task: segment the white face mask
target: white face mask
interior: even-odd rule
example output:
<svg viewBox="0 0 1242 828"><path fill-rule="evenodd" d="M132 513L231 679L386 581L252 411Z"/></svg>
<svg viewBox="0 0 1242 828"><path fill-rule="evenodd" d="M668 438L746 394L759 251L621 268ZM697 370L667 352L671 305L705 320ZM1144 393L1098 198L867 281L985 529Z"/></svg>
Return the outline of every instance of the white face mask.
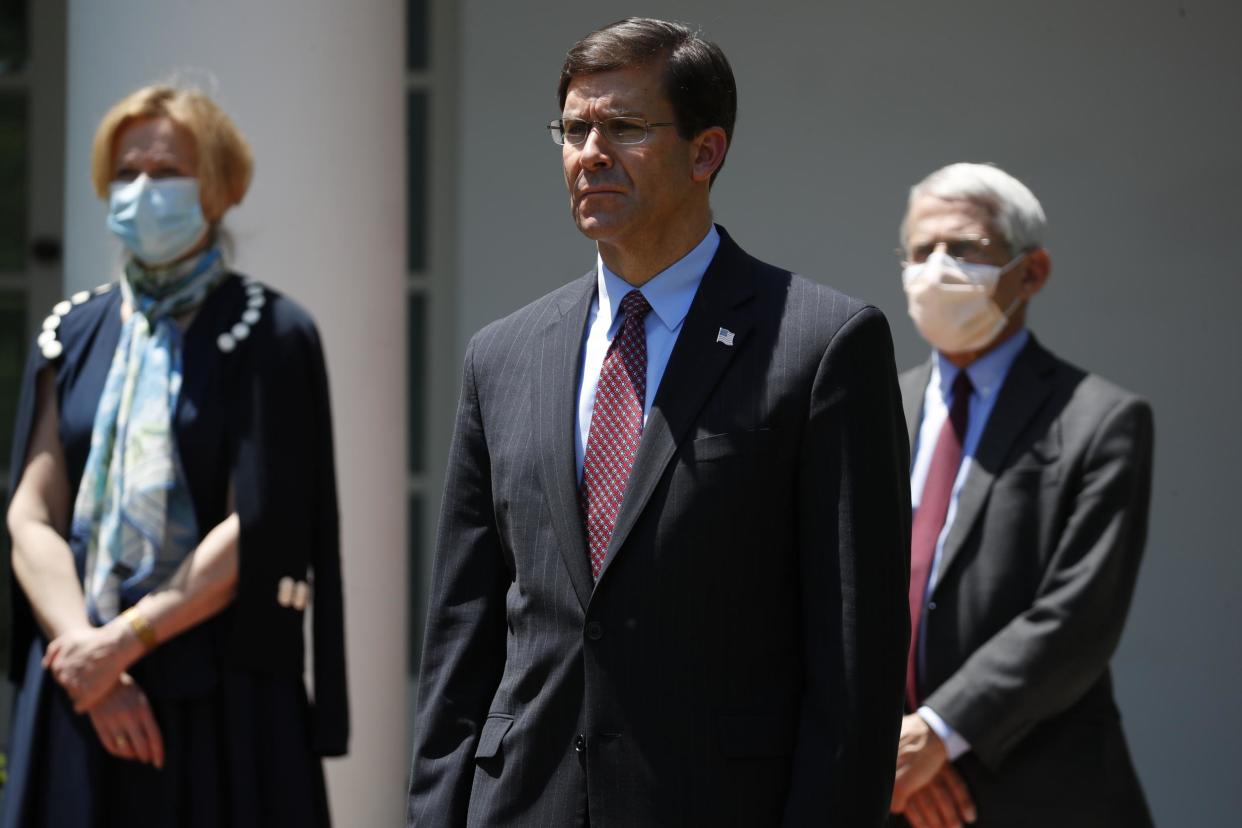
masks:
<svg viewBox="0 0 1242 828"><path fill-rule="evenodd" d="M992 301L999 278L1026 255L1021 253L1003 267L991 265L960 262L941 251L934 251L924 263L908 265L903 272L903 284L908 300L908 312L922 336L939 351L950 354L966 353L980 350L990 344L1003 329L1012 313L1022 301L1018 296L1004 312Z"/></svg>
<svg viewBox="0 0 1242 828"><path fill-rule="evenodd" d="M208 227L201 209L198 181L191 177L153 179L143 174L129 182L114 182L110 189L108 225L135 257L147 265L158 265L177 259L191 249L202 237Z"/></svg>

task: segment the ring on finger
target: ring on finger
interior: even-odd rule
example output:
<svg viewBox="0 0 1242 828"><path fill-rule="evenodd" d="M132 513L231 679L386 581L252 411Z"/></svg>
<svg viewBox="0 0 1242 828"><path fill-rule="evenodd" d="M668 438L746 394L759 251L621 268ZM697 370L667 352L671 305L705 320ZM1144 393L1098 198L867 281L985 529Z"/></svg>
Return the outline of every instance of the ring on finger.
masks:
<svg viewBox="0 0 1242 828"><path fill-rule="evenodd" d="M130 743L124 735L115 737L114 742L115 746L119 749L124 749L128 747Z"/></svg>

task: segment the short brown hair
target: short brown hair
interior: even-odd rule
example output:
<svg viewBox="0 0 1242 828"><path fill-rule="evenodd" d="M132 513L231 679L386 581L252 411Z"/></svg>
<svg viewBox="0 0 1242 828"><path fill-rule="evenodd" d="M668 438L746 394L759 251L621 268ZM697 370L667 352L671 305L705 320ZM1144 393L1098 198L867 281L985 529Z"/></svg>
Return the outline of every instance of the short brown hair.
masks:
<svg viewBox="0 0 1242 828"><path fill-rule="evenodd" d="M135 120L165 117L187 130L194 139L198 156L198 177L203 210L209 221L218 221L227 210L242 201L252 177L253 161L249 146L230 118L203 92L156 83L137 90L114 104L104 116L96 130L91 149L91 171L93 184L99 197L106 200L114 177L115 145L118 135Z"/></svg>
<svg viewBox="0 0 1242 828"><path fill-rule="evenodd" d="M659 60L665 60L665 93L673 107L679 135L689 141L708 127L718 126L724 129L727 139L726 151L731 146L737 108L736 84L729 62L718 45L704 39L684 25L651 18L630 17L608 25L585 36L572 47L565 58L558 85L558 105L563 109L571 82L575 77L647 65ZM712 177L713 183L720 170L719 166Z"/></svg>

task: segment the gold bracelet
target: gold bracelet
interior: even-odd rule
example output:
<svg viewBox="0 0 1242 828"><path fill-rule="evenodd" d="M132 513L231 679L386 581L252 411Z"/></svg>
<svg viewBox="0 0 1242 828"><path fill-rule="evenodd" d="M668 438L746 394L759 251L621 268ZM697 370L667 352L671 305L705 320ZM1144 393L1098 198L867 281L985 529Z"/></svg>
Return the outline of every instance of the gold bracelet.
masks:
<svg viewBox="0 0 1242 828"><path fill-rule="evenodd" d="M122 616L126 620L146 651L150 651L156 647L158 643L155 629L149 620L133 606L123 611Z"/></svg>

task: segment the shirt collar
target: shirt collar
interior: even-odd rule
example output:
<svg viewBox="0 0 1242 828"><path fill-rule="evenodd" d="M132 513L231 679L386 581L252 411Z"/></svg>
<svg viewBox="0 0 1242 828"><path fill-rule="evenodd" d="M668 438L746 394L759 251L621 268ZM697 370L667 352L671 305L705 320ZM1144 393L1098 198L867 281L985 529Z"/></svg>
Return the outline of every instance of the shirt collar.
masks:
<svg viewBox="0 0 1242 828"><path fill-rule="evenodd" d="M1011 366L1030 338L1029 330L1024 328L972 363L965 369L976 394L982 399L986 400L998 392ZM933 382L938 382L941 398L947 401L950 397L953 384L960 370L941 353L936 352Z"/></svg>
<svg viewBox="0 0 1242 828"><path fill-rule="evenodd" d="M719 233L713 225L699 244L683 257L647 282L640 289L658 319L671 331L676 330L684 320L706 270L718 249L720 241ZM615 323L621 300L634 287L609 270L597 252L597 281L600 318L610 331Z"/></svg>

